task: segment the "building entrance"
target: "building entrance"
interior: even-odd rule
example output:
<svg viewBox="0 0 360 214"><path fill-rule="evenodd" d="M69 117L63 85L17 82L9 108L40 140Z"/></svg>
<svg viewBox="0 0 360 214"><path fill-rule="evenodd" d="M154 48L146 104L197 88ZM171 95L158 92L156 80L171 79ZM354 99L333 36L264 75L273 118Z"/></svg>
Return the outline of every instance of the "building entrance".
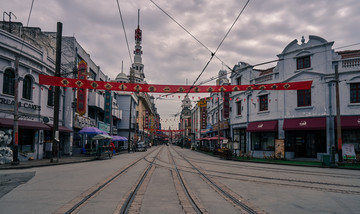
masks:
<svg viewBox="0 0 360 214"><path fill-rule="evenodd" d="M292 151L295 153L295 157L300 157L317 158L317 153L321 153L326 152L326 137L325 132L321 131L309 131L311 132L303 131L289 131L287 132L286 133L286 141L287 149L288 151Z"/></svg>

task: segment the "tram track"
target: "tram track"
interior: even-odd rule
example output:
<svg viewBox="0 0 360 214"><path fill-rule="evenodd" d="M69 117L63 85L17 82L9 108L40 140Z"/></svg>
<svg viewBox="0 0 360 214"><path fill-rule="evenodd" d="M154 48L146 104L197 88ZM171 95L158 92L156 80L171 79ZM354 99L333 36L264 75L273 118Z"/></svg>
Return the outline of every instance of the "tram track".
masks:
<svg viewBox="0 0 360 214"><path fill-rule="evenodd" d="M197 213L198 214L203 214L207 213L207 212L203 206L195 196L190 190L190 189L183 178L180 171L179 170L172 154L169 148L169 152L168 154L169 158L172 162L174 166L174 168L175 169L171 170L176 172L176 177L174 172L173 174L174 180L175 183L179 182L179 184L175 186L181 186L182 190L181 192L180 188L177 188L177 193L178 191L179 198L182 204L184 204L186 203L184 197L180 197L181 194L182 196L182 193L186 196L187 200L191 205L193 209L193 211ZM186 209L185 207L184 211Z"/></svg>
<svg viewBox="0 0 360 214"><path fill-rule="evenodd" d="M253 205L246 201L234 192L232 191L224 185L214 180L200 170L201 169L192 163L186 158L184 156L174 149L173 149L177 154L179 156L189 164L199 175L206 183L222 196L225 200L230 202L231 203L243 213L255 214L266 213L262 210L261 210Z"/></svg>
<svg viewBox="0 0 360 214"><path fill-rule="evenodd" d="M212 170L206 169L206 175L219 178L231 179L236 180L240 180L248 182L265 184L278 185L300 188L308 189L326 192L330 192L356 195L360 195L360 185L350 184L345 184L337 182L314 181L310 180L296 179L267 176L254 175L250 173L238 173L228 172L225 170ZM223 164L216 164L219 162L213 161L208 161L213 165L223 166ZM329 174L327 172L326 175L320 174L316 174L312 176L315 176L325 177ZM289 172L285 171L287 173L294 174L293 170ZM227 164L226 167L230 167ZM193 158L188 158L191 160ZM263 168L262 166L258 168Z"/></svg>
<svg viewBox="0 0 360 214"><path fill-rule="evenodd" d="M117 171L111 175L107 177L78 196L71 200L67 203L54 212L53 211L54 214L63 213L70 214L79 212L84 205L93 198L95 197L115 180L124 174L130 169L132 168L142 160L146 158L147 157L142 157L134 161L125 167ZM146 156L150 156L158 150L154 150L154 151L146 155ZM158 154L161 150L160 148Z"/></svg>
<svg viewBox="0 0 360 214"><path fill-rule="evenodd" d="M352 175L354 174L338 173L334 173L318 172L314 172L306 170L295 170L287 168L288 169L282 169L266 166L268 167L257 166L240 164L238 164L243 162L232 163L228 161L225 163L219 163L219 161L208 160L198 159L200 158L186 157L197 162L207 163L211 163L215 165L223 166L228 167L236 167L240 169L250 169L267 171L274 172L285 172L287 173L292 172L293 174L310 175L317 175L329 177L340 178L348 178L352 179L355 178L359 178L360 180L360 176ZM289 167L296 167L298 166L287 166ZM282 165L286 167L287 165ZM252 163L255 164L257 163Z"/></svg>

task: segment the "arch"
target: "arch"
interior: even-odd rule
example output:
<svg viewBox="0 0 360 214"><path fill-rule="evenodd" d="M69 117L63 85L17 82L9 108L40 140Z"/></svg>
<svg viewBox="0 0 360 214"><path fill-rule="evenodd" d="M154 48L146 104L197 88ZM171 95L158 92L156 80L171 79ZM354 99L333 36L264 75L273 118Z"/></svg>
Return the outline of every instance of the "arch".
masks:
<svg viewBox="0 0 360 214"><path fill-rule="evenodd" d="M32 88L34 80L34 79L30 74L26 74L28 75L25 75L23 79L23 83L22 98L30 100L32 99L32 94L33 90Z"/></svg>
<svg viewBox="0 0 360 214"><path fill-rule="evenodd" d="M15 88L15 71L13 69L9 68L4 71L3 84L3 94L6 94L14 96Z"/></svg>

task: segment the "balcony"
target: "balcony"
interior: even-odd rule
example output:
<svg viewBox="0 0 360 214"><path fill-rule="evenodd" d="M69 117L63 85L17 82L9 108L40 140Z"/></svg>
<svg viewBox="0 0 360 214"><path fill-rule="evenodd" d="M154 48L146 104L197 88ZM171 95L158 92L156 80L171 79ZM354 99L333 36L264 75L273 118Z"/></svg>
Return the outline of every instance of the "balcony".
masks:
<svg viewBox="0 0 360 214"><path fill-rule="evenodd" d="M105 103L105 99L103 95L98 93L99 92L95 92L93 91L88 93L88 106L98 107L99 108L104 110Z"/></svg>
<svg viewBox="0 0 360 214"><path fill-rule="evenodd" d="M359 70L360 66L360 57L356 57L358 58L350 58L344 59L340 61L340 65L343 71L346 71Z"/></svg>

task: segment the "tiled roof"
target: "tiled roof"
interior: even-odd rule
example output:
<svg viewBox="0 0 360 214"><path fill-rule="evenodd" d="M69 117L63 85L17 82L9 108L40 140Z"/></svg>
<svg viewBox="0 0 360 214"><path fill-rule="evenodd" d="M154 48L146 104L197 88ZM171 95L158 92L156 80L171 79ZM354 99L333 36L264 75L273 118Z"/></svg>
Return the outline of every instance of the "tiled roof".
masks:
<svg viewBox="0 0 360 214"><path fill-rule="evenodd" d="M344 51L341 51L337 52L341 57L342 59L353 58L360 57L360 50L348 50Z"/></svg>

